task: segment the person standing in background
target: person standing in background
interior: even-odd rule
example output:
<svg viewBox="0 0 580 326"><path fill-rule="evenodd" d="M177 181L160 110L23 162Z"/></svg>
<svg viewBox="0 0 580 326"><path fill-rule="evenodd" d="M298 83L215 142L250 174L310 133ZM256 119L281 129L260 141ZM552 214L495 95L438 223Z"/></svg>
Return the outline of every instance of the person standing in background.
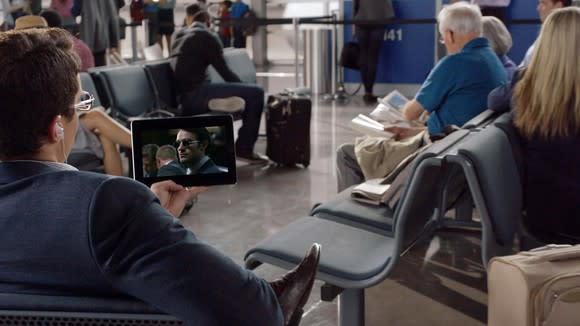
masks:
<svg viewBox="0 0 580 326"><path fill-rule="evenodd" d="M89 47L80 39L76 37L73 37L72 40L74 50L80 58L81 62L81 71L88 71L86 70L95 66L94 62L94 58L92 53ZM44 9L40 14L46 21L49 27L64 28L63 19L59 13L59 12L53 9ZM72 0L71 5L72 7Z"/></svg>
<svg viewBox="0 0 580 326"><path fill-rule="evenodd" d="M42 8L42 0L30 0L30 11L32 15L37 15L41 12Z"/></svg>
<svg viewBox="0 0 580 326"><path fill-rule="evenodd" d="M148 22L148 46L154 45L158 40L158 24L159 26L158 17L158 13L159 9L158 2L160 1L148 0L144 0L144 4L143 9L144 13L144 17Z"/></svg>
<svg viewBox="0 0 580 326"><path fill-rule="evenodd" d="M4 19L4 30L13 29L14 25L16 19L22 16L30 14L30 0L2 0L2 8Z"/></svg>
<svg viewBox="0 0 580 326"><path fill-rule="evenodd" d="M80 0L75 0L71 12L74 17L81 15L80 33L80 37L89 47L93 53L95 61L95 66L103 66L107 65L107 51L118 52L117 48L119 43L119 20L117 4L115 0L90 0L86 1Z"/></svg>
<svg viewBox="0 0 580 326"><path fill-rule="evenodd" d="M49 8L55 10L61 16L63 26L70 26L76 23L71 11L74 1L72 0L51 0Z"/></svg>
<svg viewBox="0 0 580 326"><path fill-rule="evenodd" d="M243 26L238 24L234 24L232 28L233 34L233 48L246 48L246 37L243 31ZM232 5L230 9L230 18L235 19L242 19L249 9L249 6L240 0L236 0Z"/></svg>
<svg viewBox="0 0 580 326"><path fill-rule="evenodd" d="M359 63L361 78L364 88L364 92L363 99L366 104L376 104L377 98L373 93L373 88L375 81L380 49L383 42L383 38L386 20L395 17L393 6L391 0L354 0L354 7L353 16L355 20L385 21L385 23L361 24L354 25L355 33L357 39L360 47Z"/></svg>
<svg viewBox="0 0 580 326"><path fill-rule="evenodd" d="M231 45L232 28L229 20L230 18L230 9L233 3L229 0L225 0L220 3L219 12L220 23L219 28L219 34L222 44L224 48L232 46Z"/></svg>
<svg viewBox="0 0 580 326"><path fill-rule="evenodd" d="M167 45L168 50L172 49L171 48L171 37L175 30L174 15L174 9L176 4L176 0L159 0L158 7L158 42L163 50L163 38L165 38Z"/></svg>

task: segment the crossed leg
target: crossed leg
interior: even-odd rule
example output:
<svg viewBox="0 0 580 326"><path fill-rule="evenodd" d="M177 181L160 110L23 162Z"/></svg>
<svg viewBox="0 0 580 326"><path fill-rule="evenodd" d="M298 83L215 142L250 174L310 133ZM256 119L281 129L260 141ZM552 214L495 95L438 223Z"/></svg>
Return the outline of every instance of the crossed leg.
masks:
<svg viewBox="0 0 580 326"><path fill-rule="evenodd" d="M121 158L117 144L118 145L131 149L131 135L129 130L104 112L102 108L96 108L85 113L79 118L84 127L97 135L103 148L103 162L106 174L119 176L122 175L122 165Z"/></svg>

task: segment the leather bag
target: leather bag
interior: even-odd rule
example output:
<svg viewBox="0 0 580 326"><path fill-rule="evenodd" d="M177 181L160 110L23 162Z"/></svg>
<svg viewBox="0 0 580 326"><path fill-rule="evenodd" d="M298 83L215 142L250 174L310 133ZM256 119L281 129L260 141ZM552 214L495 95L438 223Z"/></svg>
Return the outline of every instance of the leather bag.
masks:
<svg viewBox="0 0 580 326"><path fill-rule="evenodd" d="M501 326L559 326L578 325L580 321L580 245L573 246L565 245L549 245L529 251L521 252L515 255L500 257L495 257L490 261L488 273L488 325Z"/></svg>
<svg viewBox="0 0 580 326"><path fill-rule="evenodd" d="M342 49L340 56L339 65L343 67L356 70L360 69L359 65L360 45L355 41L351 41L346 43L345 43Z"/></svg>

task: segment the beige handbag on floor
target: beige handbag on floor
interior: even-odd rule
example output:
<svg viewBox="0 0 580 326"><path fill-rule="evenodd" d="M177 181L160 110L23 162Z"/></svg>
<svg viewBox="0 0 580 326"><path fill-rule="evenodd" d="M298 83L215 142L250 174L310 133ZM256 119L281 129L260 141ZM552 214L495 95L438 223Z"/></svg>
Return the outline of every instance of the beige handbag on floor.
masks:
<svg viewBox="0 0 580 326"><path fill-rule="evenodd" d="M573 246L565 245L549 245L531 251L521 252L515 255L494 258L490 261L488 273L488 325L499 326L565 326L580 325L580 245Z"/></svg>

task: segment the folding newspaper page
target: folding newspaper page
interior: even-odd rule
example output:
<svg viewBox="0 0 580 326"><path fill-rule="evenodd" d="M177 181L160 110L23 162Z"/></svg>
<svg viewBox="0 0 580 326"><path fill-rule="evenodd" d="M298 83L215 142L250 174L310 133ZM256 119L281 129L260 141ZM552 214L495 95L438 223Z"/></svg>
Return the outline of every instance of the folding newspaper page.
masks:
<svg viewBox="0 0 580 326"><path fill-rule="evenodd" d="M369 115L373 119L382 123L385 125L394 125L404 127L409 127L418 126L417 122L408 120L404 117L403 112L404 106L410 100L396 90L393 90L383 98L379 100L379 104L377 106Z"/></svg>
<svg viewBox="0 0 580 326"><path fill-rule="evenodd" d="M379 178L377 179L371 179L364 182L358 185L351 190L351 198L357 201L374 205L384 205L384 197L387 191L390 187L390 184L384 184L384 178Z"/></svg>
<svg viewBox="0 0 580 326"><path fill-rule="evenodd" d="M354 118L350 122L350 127L355 130L367 135L371 136L380 137L390 138L394 136L394 134L390 132L385 130L386 126L383 124L363 114L359 114Z"/></svg>

